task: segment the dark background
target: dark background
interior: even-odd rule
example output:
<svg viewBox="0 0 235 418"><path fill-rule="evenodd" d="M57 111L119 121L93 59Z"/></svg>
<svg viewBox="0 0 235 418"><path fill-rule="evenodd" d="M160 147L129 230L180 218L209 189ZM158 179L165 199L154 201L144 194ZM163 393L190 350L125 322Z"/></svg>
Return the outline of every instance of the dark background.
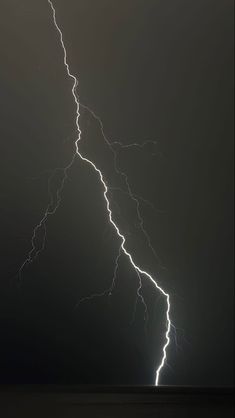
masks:
<svg viewBox="0 0 235 418"><path fill-rule="evenodd" d="M232 385L233 378L233 133L233 2L229 0L134 0L69 0L55 0L59 23L62 27L72 72L78 76L80 101L89 106L102 118L107 136L111 139L120 139L126 144L134 141L140 143L147 139L157 141L157 145L139 150L119 151L119 164L128 173L132 189L155 206L141 205L144 223L161 261L153 258L136 225L135 212L125 196L115 193L115 214L128 238L128 247L134 254L138 263L152 273L171 296L171 317L177 329L178 347L172 334L172 343L168 351L168 364L162 373L160 383L168 385ZM0 362L2 383L61 383L154 384L154 370L160 359L164 335L165 305L153 287L144 281L143 290L149 309L149 321L145 332L143 307L138 303L135 320L132 324L135 296L138 280L123 258L120 265L114 296L99 298L75 308L79 299L93 292L101 292L110 286L118 243L108 222L100 183L89 167L78 161L72 167L63 195L63 201L55 216L49 219L46 249L35 262L24 270L20 285L16 273L30 249L32 230L41 218L48 201L48 170L69 164L76 135L74 119L75 109L71 94L71 84L66 77L58 35L52 23L51 11L46 1L26 0L1 0L1 96L1 187L0 198L1 240L0 325L1 329ZM83 132L82 151L97 163L112 186L113 163L111 154L105 146L97 124L84 110L80 119Z"/></svg>

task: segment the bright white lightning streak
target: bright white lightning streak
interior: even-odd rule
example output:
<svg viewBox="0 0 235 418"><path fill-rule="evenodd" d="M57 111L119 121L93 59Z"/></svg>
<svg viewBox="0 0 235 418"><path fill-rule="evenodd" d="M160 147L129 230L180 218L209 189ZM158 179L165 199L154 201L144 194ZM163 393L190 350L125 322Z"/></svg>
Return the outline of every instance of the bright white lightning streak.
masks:
<svg viewBox="0 0 235 418"><path fill-rule="evenodd" d="M92 109L83 103L79 102L79 106L87 111L98 123L100 127L101 133L105 142L113 153L114 161L114 166L116 173L120 175L124 180L126 187L127 191L125 191L121 188L118 189L128 196L134 202L136 209L137 217L140 229L142 232L146 240L148 246L152 252L156 260L161 264L160 260L155 250L152 245L150 237L144 227L144 221L141 215L140 208L140 200L144 201L149 204L149 202L139 197L132 192L129 182L127 174L118 167L117 158L117 153L113 145L118 145L119 147L124 149L131 148L137 148L142 149L148 144L156 145L156 141L148 140L145 141L141 144L135 143L131 143L127 145L122 144L122 142L118 141L111 141L107 138L102 120ZM112 283L110 288L100 293L96 293L85 297L80 300L76 305L78 308L81 303L94 299L92 298L101 297L108 293L111 296L115 284L119 258L120 258L120 251L119 254L116 258L115 263L115 268ZM138 278L139 284L137 290L137 298L135 303L133 319L134 321L135 311L136 311L137 299L139 298L144 307L145 313L146 326L147 326L148 312L146 304L144 298L141 294L142 284L142 280L137 270L136 270ZM109 191L115 190L115 188L109 186ZM77 93L75 89L76 98L77 97Z"/></svg>
<svg viewBox="0 0 235 418"><path fill-rule="evenodd" d="M91 165L94 170L98 173L100 180L103 186L104 192L103 194L106 204L109 220L121 240L121 247L123 252L129 259L132 265L137 272L147 277L161 293L161 294L165 296L167 304L166 317L167 327L165 335L166 341L163 347L163 355L160 364L156 370L156 374L155 385L157 386L159 382L160 373L166 361L167 354L166 353L167 348L170 343L171 320L170 319L170 298L169 294L164 291L155 281L149 273L143 270L134 262L132 257L125 247L126 240L123 234L120 232L118 227L113 220L112 216L112 212L110 208L110 203L107 196L108 188L104 180L102 172L98 169L94 163L85 157L80 153L78 145L81 138L81 131L79 123L80 111L80 104L78 98L76 94L76 90L78 83L77 78L70 72L70 68L67 59L67 53L66 48L64 44L62 31L61 30L57 23L56 17L56 13L55 9L51 0L47 0L52 10L54 24L59 34L60 38L60 42L63 50L64 58L64 65L66 69L68 77L73 80L72 93L76 107L76 124L78 136L75 142L76 150L76 154L84 161Z"/></svg>
<svg viewBox="0 0 235 418"><path fill-rule="evenodd" d="M146 240L148 245L154 256L157 261L161 264L161 262L155 250L152 245L150 237L146 231L144 227L144 221L141 215L140 210L140 203L138 197L132 192L131 187L129 183L127 174L118 167L117 158L117 153L114 148L114 145L117 145L124 149L136 147L137 148L142 149L148 144L152 144L156 145L156 141L148 140L144 141L143 144L133 143L127 145L123 145L120 141L116 141L110 142L105 133L104 126L102 121L100 117L91 109L87 106L79 102L80 107L86 109L94 118L99 123L102 135L106 143L112 151L114 158L114 165L116 172L121 175L124 179L125 184L127 189L127 194L131 199L135 203L137 216L140 228ZM113 188L108 188L111 190ZM141 283L141 277L140 280Z"/></svg>

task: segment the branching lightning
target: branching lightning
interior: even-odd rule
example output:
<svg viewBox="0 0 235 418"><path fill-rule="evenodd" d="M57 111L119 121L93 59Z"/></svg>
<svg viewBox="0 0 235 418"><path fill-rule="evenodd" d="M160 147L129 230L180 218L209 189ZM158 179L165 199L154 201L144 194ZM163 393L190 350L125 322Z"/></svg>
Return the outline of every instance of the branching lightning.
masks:
<svg viewBox="0 0 235 418"><path fill-rule="evenodd" d="M74 153L72 158L69 164L63 169L55 169L49 178L48 183L48 189L49 201L43 216L39 222L33 230L33 234L31 240L31 249L29 252L27 257L20 267L19 272L19 279L21 279L22 272L26 265L32 263L38 256L45 247L46 241L46 224L49 216L55 214L60 205L62 199L61 195L67 178L68 178L68 171L72 166L75 159L76 153ZM56 192L56 199L54 203L54 198L50 189L50 182L58 171L62 171L63 174L60 185ZM42 240L41 244L38 249L36 244L37 232L42 230Z"/></svg>
<svg viewBox="0 0 235 418"><path fill-rule="evenodd" d="M143 298L140 292L142 287L142 276L150 280L155 287L166 300L166 321L165 342L162 349L162 358L156 370L155 385L159 385L160 374L166 362L167 354L167 348L170 343L170 334L172 325L170 317L170 296L154 279L150 274L139 267L134 261L132 256L126 248L126 238L120 231L118 226L114 221L110 203L107 192L112 191L112 187L109 188L100 169L96 166L94 162L83 156L79 150L79 144L82 134L79 123L80 109L82 107L88 111L98 122L104 139L106 143L110 148L114 156L114 163L116 172L123 177L126 187L126 192L135 204L139 224L140 228L146 239L148 245L156 258L158 257L151 243L150 238L145 229L143 220L141 216L139 199L132 191L126 173L119 168L117 161L117 153L115 149L117 145L122 148L138 147L142 148L149 142L155 144L155 141L146 141L141 145L136 143L125 145L118 141L110 142L105 135L102 121L90 108L80 103L77 91L78 83L78 79L71 73L67 58L67 51L64 42L62 32L57 22L55 9L52 0L47 0L52 12L54 26L58 33L63 53L63 62L68 78L72 80L72 87L71 91L76 108L76 117L75 121L76 125L77 138L74 143L75 147L75 151L69 164L63 169L55 169L49 179L49 184L57 170L62 170L63 174L60 185L57 190L55 200L49 189L49 202L44 214L38 225L34 229L31 241L31 249L27 258L21 266L19 272L20 277L25 266L33 261L44 248L46 240L46 224L49 216L54 214L60 205L65 182L68 177L68 172L77 157L91 166L93 170L97 173L103 188L103 196L105 201L109 221L120 240L120 245L119 252L116 258L113 279L110 288L101 294L94 294L81 300L78 304L97 296L101 296L106 294L111 295L114 287L118 268L119 259L122 253L128 258L130 263L137 273L139 284L137 291L137 299L139 297L145 308L145 315L147 319L147 307ZM42 243L38 249L36 244L37 234L39 230L43 233Z"/></svg>
<svg viewBox="0 0 235 418"><path fill-rule="evenodd" d="M128 175L124 171L119 168L118 163L118 156L117 152L114 148L118 145L120 148L125 149L137 148L141 150L148 144L156 145L157 141L147 140L140 144L136 143L132 143L125 145L119 141L111 141L107 138L102 120L91 108L79 102L81 108L85 109L94 119L98 122L102 136L105 142L111 151L113 155L115 172L123 178L126 190L109 186L108 189L110 191L118 190L127 195L135 205L139 227L147 243L147 244L158 263L161 263L157 254L153 246L152 245L150 237L144 227L144 221L141 215L140 204L141 199L144 203L154 207L148 201L140 197L133 193L128 179ZM115 268L112 283L110 288L100 293L96 293L81 299L76 306L78 307L81 303L91 300L96 297L101 297L107 294L111 295L115 284L119 258L120 258L120 250L117 256L115 262ZM134 308L133 318L132 323L134 320L136 309L138 298L144 307L145 317L145 326L147 326L148 314L147 306L144 299L143 295L141 294L142 284L142 279L138 271L136 270L137 275L139 284L136 291L137 296Z"/></svg>
<svg viewBox="0 0 235 418"><path fill-rule="evenodd" d="M127 149L128 148L136 148L143 149L148 143L155 145L157 144L156 141L148 140L144 141L142 144L134 143L129 144L125 145L119 141L115 141L111 142L106 136L103 123L99 116L92 110L87 106L81 103L80 102L80 107L86 109L94 118L99 124L103 138L104 138L105 142L111 150L113 154L114 158L114 165L116 173L120 175L124 179L125 187L126 185L127 194L135 204L137 216L140 228L145 238L147 243L155 258L159 262L159 258L156 252L151 243L151 240L147 232L144 227L144 221L141 215L140 208L140 199L132 192L131 187L129 183L127 174L123 171L122 171L118 165L117 158L117 153L114 146L117 145L121 148ZM114 189L112 188L109 187L109 189Z"/></svg>

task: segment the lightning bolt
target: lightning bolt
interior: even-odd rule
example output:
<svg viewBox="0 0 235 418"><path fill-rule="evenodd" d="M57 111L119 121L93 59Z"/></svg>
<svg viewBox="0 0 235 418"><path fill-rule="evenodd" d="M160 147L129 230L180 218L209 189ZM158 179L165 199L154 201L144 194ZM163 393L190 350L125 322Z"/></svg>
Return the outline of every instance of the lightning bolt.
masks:
<svg viewBox="0 0 235 418"><path fill-rule="evenodd" d="M123 188L111 187L109 185L109 191L113 191L118 190L125 194L134 202L136 210L139 227L143 234L149 247L158 263L161 264L158 256L155 250L152 245L150 237L144 227L144 221L142 215L141 217L140 202L141 200L145 203L153 207L148 201L140 197L133 193L128 179L128 175L123 171L119 168L117 158L118 160L118 154L115 148L118 145L121 149L134 148L142 149L148 144L156 145L157 141L147 140L140 144L136 143L132 143L125 145L119 141L110 141L105 133L104 125L100 117L89 107L80 102L79 103L80 107L84 109L98 122L102 136L105 142L113 154L114 162L114 166L115 172L123 178L126 190L121 189ZM115 261L115 266L113 278L111 286L107 289L100 293L95 293L85 297L79 300L75 307L79 307L83 303L91 300L97 297L102 297L106 295L106 294L111 295L114 288L117 275L118 266L118 262L120 257L120 250ZM134 321L137 303L138 298L144 307L145 317L145 329L147 329L148 312L146 303L142 294L141 295L142 284L142 280L140 275L136 269L139 284L136 291L137 296L134 307L133 318L131 322L132 324Z"/></svg>
<svg viewBox="0 0 235 418"><path fill-rule="evenodd" d="M165 338L166 340L162 350L163 355L160 363L156 371L156 376L155 381L156 387L159 383L160 373L166 361L167 353L166 354L167 348L170 343L171 320L170 319L170 297L168 293L163 290L148 272L143 270L135 263L131 254L127 250L125 246L126 242L125 236L120 231L113 219L109 200L107 196L108 189L102 173L93 162L82 155L79 150L79 143L81 139L81 134L82 134L79 123L80 111L80 104L78 96L76 93L78 82L77 78L70 72L70 68L67 59L67 51L63 39L63 35L61 30L57 23L56 16L56 11L51 0L47 0L50 6L52 11L54 24L59 34L61 46L62 46L64 57L64 65L66 69L68 77L73 81L72 90L72 94L76 107L76 124L78 136L75 142L76 153L80 159L91 165L98 175L102 184L104 190L103 194L106 204L109 220L116 232L118 237L121 239L121 243L120 247L128 259L140 278L140 285L138 292L141 287L141 275L142 275L149 279L165 298L167 306L166 313L166 329ZM143 226L139 212L138 200L133 196L125 173L121 172L121 173L125 178L128 190L132 198L136 200L137 204L137 211L140 221L141 226ZM103 135L104 133L102 122L99 119L102 130ZM116 261L116 269L117 267L117 259Z"/></svg>
<svg viewBox="0 0 235 418"><path fill-rule="evenodd" d="M118 190L125 194L134 202L136 210L139 227L143 234L147 243L147 244L158 263L161 265L161 262L153 246L152 245L150 237L145 229L143 217L141 215L140 203L141 199L145 204L146 203L153 207L148 201L140 197L133 193L128 179L128 175L122 170L120 168L118 164L118 154L115 148L118 146L119 148L124 149L136 148L141 150L148 144L156 145L158 142L151 140L145 140L142 144L136 143L132 143L125 145L119 141L112 141L107 138L102 120L92 109L83 103L79 102L80 107L84 109L98 122L102 136L105 142L111 151L113 155L115 172L123 178L126 189L111 187L109 185L109 191ZM109 289L107 289L100 293L95 293L80 299L76 306L79 307L81 303L89 301L97 297L102 297L106 295L106 294L111 295L115 285L117 271L118 267L118 263L120 256L120 251L119 254L116 258L115 263L115 268L112 283ZM134 321L136 310L137 302L138 298L142 304L144 308L145 316L144 318L145 322L145 329L147 334L148 309L146 303L142 294L141 295L142 285L142 279L138 271L136 270L137 275L139 284L136 291L137 297L134 305L133 318L131 322L132 324Z"/></svg>
<svg viewBox="0 0 235 418"><path fill-rule="evenodd" d="M143 144L133 143L125 145L118 141L114 141L112 142L107 138L102 120L91 108L81 103L80 102L80 107L81 107L88 111L99 124L102 135L105 142L108 146L112 152L114 157L114 165L116 173L120 175L124 180L127 192L123 191L131 198L131 200L135 203L137 216L139 225L142 232L146 240L148 245L154 256L157 261L160 262L159 258L155 250L152 245L151 240L147 232L144 227L144 221L141 215L140 204L140 200L132 191L131 187L129 183L127 174L123 171L120 168L117 161L118 156L114 146L117 145L121 148L125 149L132 148L137 148L142 149L148 144L156 145L157 141L147 140L142 143ZM109 190L114 190L114 188L109 188Z"/></svg>
<svg viewBox="0 0 235 418"><path fill-rule="evenodd" d="M103 188L103 196L105 201L109 221L116 232L117 236L120 240L120 245L119 252L116 258L115 267L112 283L108 293L111 294L115 283L118 267L118 262L122 252L128 259L132 266L135 270L139 279L139 285L137 291L137 295L141 300L145 307L145 313L147 316L147 308L144 299L140 292L142 287L142 276L150 280L155 287L165 299L166 303L166 321L165 342L162 349L162 355L160 363L155 372L155 386L159 385L160 374L166 362L167 356L167 348L170 343L170 335L172 323L170 317L170 296L154 279L149 273L138 266L134 261L132 256L126 248L126 238L120 231L118 226L114 221L109 199L108 196L109 189L102 173L95 163L82 155L79 150L79 144L82 134L79 123L80 111L80 106L85 109L99 122L102 134L106 142L114 154L115 168L117 172L123 177L127 189L127 193L135 203L139 224L142 231L146 238L148 244L155 256L157 256L152 246L148 235L144 228L143 220L140 211L140 205L136 195L133 194L129 184L127 175L118 167L117 160L117 154L114 148L116 144L123 148L136 147L142 148L149 142L155 141L146 141L141 145L136 143L127 145L124 145L118 141L111 142L106 138L102 121L90 108L80 103L77 91L78 83L78 79L71 73L67 58L67 53L63 38L63 34L57 22L56 15L56 11L52 1L48 0L48 3L51 8L54 26L58 32L60 42L63 52L63 62L68 78L72 80L72 87L71 91L76 108L76 117L75 122L76 124L77 138L74 143L75 147L75 151L69 164L63 169L55 169L49 180L49 184L57 170L61 170L63 174L60 185L57 189L55 200L49 186L49 202L44 214L38 225L35 227L31 241L31 249L26 259L20 268L19 275L20 276L25 266L33 261L44 248L46 240L46 223L49 216L54 214L61 203L63 187L68 177L68 173L74 162L76 157L79 157L81 160L90 165L93 170L97 173ZM41 229L43 233L41 246L38 249L36 242L37 234ZM95 296L100 296L100 294L82 299L87 300ZM107 293L106 290L103 295Z"/></svg>

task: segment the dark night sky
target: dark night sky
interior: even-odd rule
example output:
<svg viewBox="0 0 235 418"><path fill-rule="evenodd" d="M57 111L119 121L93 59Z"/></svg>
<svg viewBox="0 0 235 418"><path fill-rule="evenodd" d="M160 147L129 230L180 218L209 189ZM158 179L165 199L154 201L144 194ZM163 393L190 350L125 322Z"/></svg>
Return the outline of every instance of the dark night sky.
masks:
<svg viewBox="0 0 235 418"><path fill-rule="evenodd" d="M135 211L126 197L117 192L112 195L115 215L128 239L128 246L139 264L152 273L171 296L171 317L177 329L178 349L173 340L168 353L168 364L162 374L161 383L169 385L232 385L233 379L233 71L233 1L228 0L54 0L67 49L71 71L79 77L79 93L81 102L88 105L102 118L107 136L111 139L121 139L125 145L134 141L140 143L147 139L157 141L157 145L139 150L118 151L118 163L127 173L134 192L151 202L156 208L140 204L145 226L162 263L154 258L145 244L138 228ZM71 94L71 84L66 76L58 35L52 23L51 11L46 0L1 0L1 62L0 71L1 139L0 152L1 158L0 197L1 241L0 321L1 333L0 356L0 382L154 384L154 367L159 363L163 341L165 302L149 283L144 281L143 290L149 309L149 321L145 335L142 305L137 305L135 321L131 323L138 280L125 259L121 259L114 296L99 298L74 309L79 299L93 292L101 292L110 285L118 242L107 220L101 185L89 167L77 160L70 171L59 210L48 222L46 249L34 263L25 269L20 287L16 272L30 249L32 230L40 219L48 201L47 186L50 169L66 166L71 158L75 136L75 109ZM101 136L98 124L83 110L80 119L83 134L81 150L102 169L109 184L119 186L113 174L112 156Z"/></svg>

